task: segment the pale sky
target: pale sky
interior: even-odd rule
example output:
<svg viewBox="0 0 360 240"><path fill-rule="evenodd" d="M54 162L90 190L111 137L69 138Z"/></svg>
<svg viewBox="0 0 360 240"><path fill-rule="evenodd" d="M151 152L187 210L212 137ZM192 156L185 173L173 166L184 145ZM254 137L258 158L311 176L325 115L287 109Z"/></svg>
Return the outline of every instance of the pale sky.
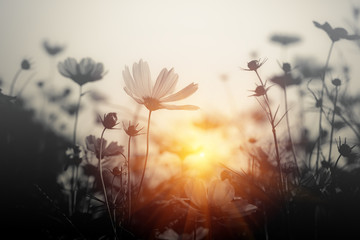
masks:
<svg viewBox="0 0 360 240"><path fill-rule="evenodd" d="M162 68L174 68L179 75L177 91L192 82L199 83L199 91L181 103L197 105L206 110L230 111L228 96L220 78L220 74L227 74L229 78L227 83L238 110L242 110L257 102L247 97L250 89L254 89L256 79L253 73L241 71L239 67L246 67L247 62L253 59L251 54L256 51L258 58L268 58L267 63L262 67L261 72L265 78L280 72L277 62L282 54L280 46L270 42L269 37L274 33L297 35L303 38L301 42L288 49L286 61L291 61L297 55L314 57L324 64L330 41L325 33L314 27L313 20L323 23L327 20L333 27L343 27L351 31L349 24L352 18L352 6L360 7L360 2L347 0L301 0L253 0L183 0L179 1L163 0L97 0L30 0L0 0L0 29L1 33L0 50L0 77L4 80L3 93L7 93L10 82L23 58L31 58L34 63L35 78L44 79L49 75L49 58L41 47L43 39L48 39L51 43L66 44L66 50L56 58L56 63L68 57L73 57L79 60L84 57L90 57L99 62L103 62L108 74L101 81L84 85L88 89L96 89L105 93L116 103L126 106L135 107L135 103L123 90L124 83L121 72L126 65L130 66L141 59L148 62L154 81ZM359 48L345 41L338 44L334 50L334 55L346 52L345 61L359 61ZM61 85L76 86L56 72L55 81ZM335 57L331 61L341 60Z"/></svg>

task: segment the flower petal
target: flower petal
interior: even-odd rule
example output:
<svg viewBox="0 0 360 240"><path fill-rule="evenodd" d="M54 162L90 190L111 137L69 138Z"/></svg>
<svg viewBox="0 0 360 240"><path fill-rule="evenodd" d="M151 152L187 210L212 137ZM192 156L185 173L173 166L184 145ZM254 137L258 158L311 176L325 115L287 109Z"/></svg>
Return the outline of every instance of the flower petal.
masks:
<svg viewBox="0 0 360 240"><path fill-rule="evenodd" d="M124 87L124 91L138 103L140 104L144 104L144 103L141 99L134 96L130 90L126 87Z"/></svg>
<svg viewBox="0 0 360 240"><path fill-rule="evenodd" d="M176 110L198 110L199 108L198 106L190 105L176 105L164 104L160 103L159 105L159 109Z"/></svg>
<svg viewBox="0 0 360 240"><path fill-rule="evenodd" d="M173 67L169 72L165 67L160 73L156 81L155 85L153 89L152 96L154 98L159 99L166 95L173 93L174 90L178 80L178 75L175 73Z"/></svg>
<svg viewBox="0 0 360 240"><path fill-rule="evenodd" d="M161 102L169 102L181 100L191 95L195 92L196 92L198 88L198 84L190 83L192 84L190 84L178 92L174 94L168 96L162 99L161 98Z"/></svg>
<svg viewBox="0 0 360 240"><path fill-rule="evenodd" d="M144 61L140 60L139 63L134 63L133 66L133 76L135 84L135 86L141 94L141 97L150 97L151 95L151 85L150 70L148 65L147 62L142 62Z"/></svg>

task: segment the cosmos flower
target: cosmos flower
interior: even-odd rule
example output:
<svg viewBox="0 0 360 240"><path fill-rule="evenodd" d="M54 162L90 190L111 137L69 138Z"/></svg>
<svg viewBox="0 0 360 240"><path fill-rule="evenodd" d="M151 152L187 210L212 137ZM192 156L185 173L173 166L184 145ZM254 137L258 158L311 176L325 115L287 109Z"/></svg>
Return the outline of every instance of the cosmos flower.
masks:
<svg viewBox="0 0 360 240"><path fill-rule="evenodd" d="M270 39L272 42L279 43L280 45L287 46L298 42L302 39L300 37L296 36L287 35L277 34L273 34Z"/></svg>
<svg viewBox="0 0 360 240"><path fill-rule="evenodd" d="M32 65L30 61L31 60L25 59L23 59L21 63L21 69L23 70L27 70L31 69L31 65Z"/></svg>
<svg viewBox="0 0 360 240"><path fill-rule="evenodd" d="M45 50L50 56L54 56L60 53L64 50L64 47L63 46L55 45L50 45L48 41L49 40L44 40L43 42L43 46Z"/></svg>
<svg viewBox="0 0 360 240"><path fill-rule="evenodd" d="M59 62L58 67L59 72L65 77L72 79L74 81L81 86L88 82L91 82L99 80L105 75L104 71L104 67L102 63L97 63L93 60L90 58L83 58L78 64L77 61L73 58L68 58L63 62Z"/></svg>
<svg viewBox="0 0 360 240"><path fill-rule="evenodd" d="M291 74L287 73L287 74L280 75L272 77L270 80L272 82L278 85L282 88L288 87L294 85L299 85L301 83L301 79L299 78L294 78Z"/></svg>
<svg viewBox="0 0 360 240"><path fill-rule="evenodd" d="M257 97L262 96L266 94L268 90L271 86L266 88L266 83L263 87L262 85L257 86L255 90L249 90L255 93L251 95L249 97L253 96Z"/></svg>
<svg viewBox="0 0 360 240"><path fill-rule="evenodd" d="M247 64L248 68L246 69L247 68L242 68L243 70L250 71L257 71L257 69L261 67L267 60L267 58L265 58L262 62L261 59L257 60L253 60L247 63L249 64Z"/></svg>
<svg viewBox="0 0 360 240"><path fill-rule="evenodd" d="M99 119L104 127L107 129L113 129L116 125L120 124L117 121L117 114L114 112L110 112L112 113L104 114L104 118L100 118L102 117L99 115Z"/></svg>
<svg viewBox="0 0 360 240"><path fill-rule="evenodd" d="M173 67L170 71L165 68L161 71L154 85L152 84L149 65L141 59L138 63L134 63L132 70L133 76L131 76L129 68L126 66L123 72L123 77L126 85L124 89L127 94L134 99L137 103L145 105L151 112L159 109L178 110L197 110L198 106L188 105L176 105L164 104L166 103L185 99L198 90L198 84L191 83L180 91L173 93L179 76L175 73Z"/></svg>
<svg viewBox="0 0 360 240"><path fill-rule="evenodd" d="M343 144L340 137L339 138L339 142L337 144L338 151L341 155L345 157L349 157L351 155L352 149L357 145L354 145L350 147L346 142L346 137Z"/></svg>
<svg viewBox="0 0 360 240"><path fill-rule="evenodd" d="M103 140L102 149L102 157L113 156L119 155L123 153L124 149L123 146L121 146L117 145L117 142L111 142L107 147L107 142L104 138ZM94 135L90 135L86 137L86 146L88 150L94 153L95 153L96 157L99 158L100 150L101 139L100 138L96 138Z"/></svg>
<svg viewBox="0 0 360 240"><path fill-rule="evenodd" d="M123 123L123 128L127 135L133 137L141 134L140 131L144 128L137 129L137 128L139 124L140 123L135 124L131 124L130 120L127 126L127 128L124 122Z"/></svg>
<svg viewBox="0 0 360 240"><path fill-rule="evenodd" d="M315 21L313 21L313 22L316 27L321 29L325 31L333 42L339 41L339 40L343 39L352 40L356 40L360 39L360 36L358 35L349 35L346 29L342 28L332 28L330 24L327 22L326 22L323 24L321 24Z"/></svg>

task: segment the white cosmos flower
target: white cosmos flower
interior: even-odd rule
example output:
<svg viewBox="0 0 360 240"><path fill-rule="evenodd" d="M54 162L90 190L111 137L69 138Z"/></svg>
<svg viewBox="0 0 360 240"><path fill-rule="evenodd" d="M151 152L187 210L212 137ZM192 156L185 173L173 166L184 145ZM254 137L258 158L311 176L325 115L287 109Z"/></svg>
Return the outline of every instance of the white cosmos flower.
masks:
<svg viewBox="0 0 360 240"><path fill-rule="evenodd" d="M71 79L77 83L81 86L86 83L96 81L102 79L105 73L104 72L104 67L102 63L96 63L93 59L89 58L84 58L79 62L81 63L77 63L76 59L72 58L67 58L63 62L59 62L58 65L58 69L61 74L63 76Z"/></svg>
<svg viewBox="0 0 360 240"><path fill-rule="evenodd" d="M173 67L169 72L165 67L160 73L154 85L152 84L150 70L148 64L141 59L138 63L134 63L132 70L132 77L130 73L129 67L125 66L125 70L123 70L123 77L126 85L124 88L125 92L134 99L137 103L145 105L150 111L161 109L178 110L197 110L199 107L192 105L176 105L166 104L166 103L184 99L196 92L198 88L198 84L192 83L174 94L175 87L178 80L178 75L175 73Z"/></svg>

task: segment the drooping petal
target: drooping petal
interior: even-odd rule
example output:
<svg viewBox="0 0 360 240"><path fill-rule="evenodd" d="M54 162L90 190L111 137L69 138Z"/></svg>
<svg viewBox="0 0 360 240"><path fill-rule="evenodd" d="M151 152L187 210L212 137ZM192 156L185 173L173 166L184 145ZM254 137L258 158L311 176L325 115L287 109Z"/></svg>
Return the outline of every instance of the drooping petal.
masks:
<svg viewBox="0 0 360 240"><path fill-rule="evenodd" d="M181 90L176 93L173 94L161 99L161 102L169 102L181 100L191 95L195 92L196 92L198 88L198 84L190 83L192 84L190 84Z"/></svg>
<svg viewBox="0 0 360 240"><path fill-rule="evenodd" d="M144 104L144 101L139 98L134 96L132 92L126 87L124 87L124 91L138 103L140 104Z"/></svg>
<svg viewBox="0 0 360 240"><path fill-rule="evenodd" d="M159 105L159 109L176 110L198 110L199 108L198 106L192 105L176 105L166 104L160 103Z"/></svg>
<svg viewBox="0 0 360 240"><path fill-rule="evenodd" d="M124 69L122 73L125 83L126 87L137 97L140 98L142 97L141 92L139 91L137 86L136 86L134 81L130 73L129 68L128 66L125 66L125 71Z"/></svg>

